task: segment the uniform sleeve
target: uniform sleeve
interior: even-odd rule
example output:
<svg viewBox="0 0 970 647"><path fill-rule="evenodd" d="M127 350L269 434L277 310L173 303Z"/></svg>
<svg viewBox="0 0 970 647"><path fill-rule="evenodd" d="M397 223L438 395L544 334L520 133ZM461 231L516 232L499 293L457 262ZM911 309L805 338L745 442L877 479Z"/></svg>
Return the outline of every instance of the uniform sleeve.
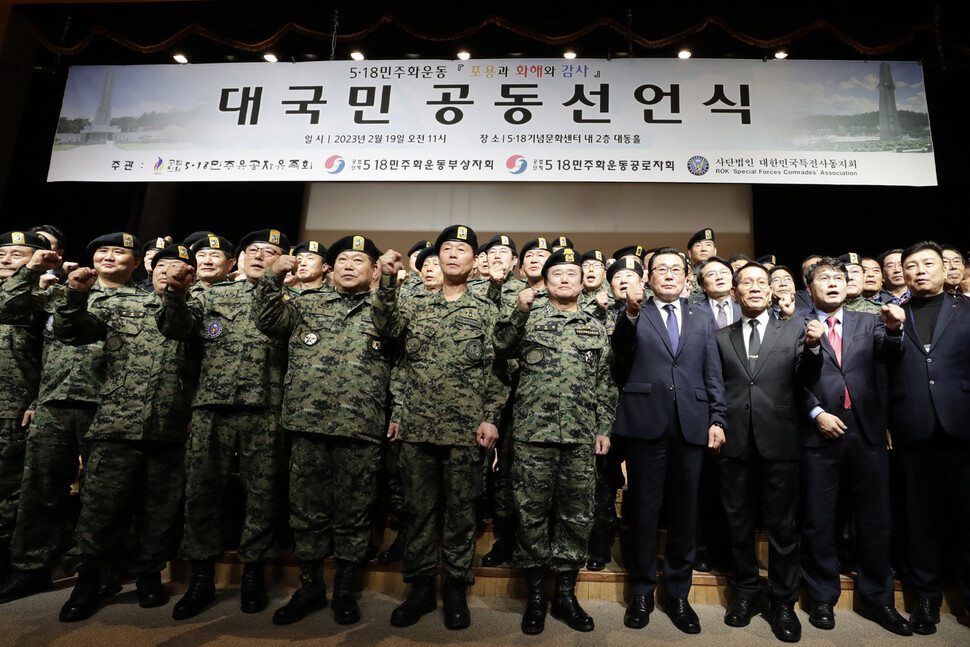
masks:
<svg viewBox="0 0 970 647"><path fill-rule="evenodd" d="M612 368L613 360L611 346L607 343L600 358L597 374L596 391L596 431L597 435L609 437L614 423L619 395L619 390L613 376Z"/></svg>
<svg viewBox="0 0 970 647"><path fill-rule="evenodd" d="M529 319L530 314L521 312L517 307L507 316L501 316L495 325L492 337L497 359L506 360L518 357L518 350L525 333L525 326Z"/></svg>
<svg viewBox="0 0 970 647"><path fill-rule="evenodd" d="M262 332L270 337L283 338L289 337L299 318L296 304L292 301L286 301L282 300L283 282L283 277L275 273L270 267L255 285L252 306L253 319L257 328Z"/></svg>
<svg viewBox="0 0 970 647"><path fill-rule="evenodd" d="M63 299L58 304L55 310L52 332L57 339L66 344L74 346L80 346L104 340L107 333L107 325L88 309L89 291L68 288Z"/></svg>
<svg viewBox="0 0 970 647"><path fill-rule="evenodd" d="M371 313L373 322L378 333L385 338L400 338L404 328L404 319L401 315L398 305L398 289L396 283L396 276L382 273L379 286L371 295Z"/></svg>
<svg viewBox="0 0 970 647"><path fill-rule="evenodd" d="M33 319L45 315L44 311L51 292L41 290L39 284L41 272L21 266L16 272L5 280L0 281L0 323L7 324L29 324Z"/></svg>
<svg viewBox="0 0 970 647"><path fill-rule="evenodd" d="M203 309L206 297L204 292L196 298L189 299L188 290L176 291L165 290L161 295L161 306L156 314L156 323L160 331L166 338L178 340L186 340L195 336L202 324L203 316Z"/></svg>
<svg viewBox="0 0 970 647"><path fill-rule="evenodd" d="M492 356L488 364L485 377L486 381L486 387L484 401L484 421L498 426L501 418L501 414L509 395L509 388L503 381L499 373L506 364L501 361L496 361L494 343L491 339L495 333L496 322L498 314L494 306L488 316L489 329L486 336L490 343L491 348L489 352Z"/></svg>

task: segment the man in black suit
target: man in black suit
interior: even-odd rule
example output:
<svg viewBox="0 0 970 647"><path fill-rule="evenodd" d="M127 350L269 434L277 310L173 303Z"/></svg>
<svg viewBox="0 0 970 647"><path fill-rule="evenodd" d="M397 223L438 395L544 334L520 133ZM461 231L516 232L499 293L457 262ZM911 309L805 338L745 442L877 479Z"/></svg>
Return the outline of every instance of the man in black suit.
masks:
<svg viewBox="0 0 970 647"><path fill-rule="evenodd" d="M778 639L788 642L799 641L802 629L793 608L798 594L799 566L795 514L797 507L801 448L796 405L801 387L817 381L821 362L818 346L825 328L817 321L804 324L772 318L768 312L771 294L768 272L758 263L749 263L734 274L732 293L742 310L742 320L716 332L728 406L726 440L720 458L721 494L728 520L735 570L728 580L736 596L725 613L725 623L731 626L746 626L754 615L759 594L759 574L755 543L755 488L760 494L761 519L769 537L769 594L772 604L771 628Z"/></svg>
<svg viewBox="0 0 970 647"><path fill-rule="evenodd" d="M619 314L612 338L614 353L630 361L613 428L613 437L621 443L627 466L629 492L634 513L634 541L629 567L634 597L623 616L626 627L644 628L653 608L657 577L655 558L657 529L662 505L667 502L667 543L663 567L666 596L662 606L677 628L686 633L700 633L699 619L687 600L692 581L699 479L705 447L717 452L724 439L725 407L720 364L714 337L716 326L709 313L680 297L686 282L687 262L674 248L663 248L648 261L649 284L655 296L642 303L643 288L637 283L627 289L625 313Z"/></svg>
<svg viewBox="0 0 970 647"><path fill-rule="evenodd" d="M970 609L970 422L970 302L944 293L944 269L942 251L934 242L920 242L901 253L904 277L911 299L902 306L906 314L903 359L890 374L890 428L903 473L905 494L911 578L918 600L910 619L917 634L931 634L936 631L942 599L940 522L946 515L957 524L958 552L962 565L961 591L965 605Z"/></svg>
<svg viewBox="0 0 970 647"><path fill-rule="evenodd" d="M740 307L731 296L733 270L728 262L716 256L712 256L697 267L696 274L701 288L706 298L696 304L709 312L716 322L718 329L723 328L740 319L741 314Z"/></svg>
<svg viewBox="0 0 970 647"><path fill-rule="evenodd" d="M843 306L847 296L848 274L843 262L826 256L809 269L807 279L815 308L803 321L818 321L826 327L826 334L821 341L822 366L819 380L809 389L804 389L801 422L804 441L802 460L804 499L802 531L802 576L812 598L810 623L820 629L834 629L835 623L834 607L840 595L839 564L836 540L836 522L840 487L850 488L857 546L858 575L855 586L862 599L863 612L886 629L900 635L912 635L912 627L895 609L890 553L889 462L886 433L888 426L883 390L873 387L879 380L879 364L897 364L902 355L903 310L897 305L883 305L879 315L849 310Z"/></svg>

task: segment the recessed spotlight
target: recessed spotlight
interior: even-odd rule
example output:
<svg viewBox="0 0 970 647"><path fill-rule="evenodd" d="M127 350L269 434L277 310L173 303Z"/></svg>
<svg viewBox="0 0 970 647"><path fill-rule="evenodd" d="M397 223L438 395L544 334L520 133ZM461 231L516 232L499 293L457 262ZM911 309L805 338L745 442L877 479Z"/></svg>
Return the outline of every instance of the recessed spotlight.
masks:
<svg viewBox="0 0 970 647"><path fill-rule="evenodd" d="M362 52L358 51L355 51L351 52L350 57L355 61L363 61L365 58Z"/></svg>
<svg viewBox="0 0 970 647"><path fill-rule="evenodd" d="M682 50L678 53L678 57L681 59L687 59L691 58L691 53L690 51L685 49L686 50Z"/></svg>
<svg viewBox="0 0 970 647"><path fill-rule="evenodd" d="M173 58L177 63L182 64L186 64L189 62L188 61L187 57L182 54L177 54L173 56Z"/></svg>
<svg viewBox="0 0 970 647"><path fill-rule="evenodd" d="M303 57L307 60L317 60L319 56L315 53L308 53L303 55Z"/></svg>
<svg viewBox="0 0 970 647"><path fill-rule="evenodd" d="M521 57L523 53L519 52L513 52L508 54L511 57Z"/></svg>
<svg viewBox="0 0 970 647"><path fill-rule="evenodd" d="M774 55L775 58L779 60L783 60L787 58L788 57L788 53L784 51L777 51Z"/></svg>
<svg viewBox="0 0 970 647"><path fill-rule="evenodd" d="M409 59L418 59L422 56L418 53L405 53L405 57Z"/></svg>
<svg viewBox="0 0 970 647"><path fill-rule="evenodd" d="M263 55L264 60L267 62L274 63L278 62L278 58L273 54L269 53Z"/></svg>
<svg viewBox="0 0 970 647"><path fill-rule="evenodd" d="M576 58L577 56L576 52L569 50L571 51L568 51L564 52L563 57L566 59L571 60Z"/></svg>
<svg viewBox="0 0 970 647"><path fill-rule="evenodd" d="M459 51L457 55L458 59L463 60L469 60L471 56L469 52L462 50L464 51Z"/></svg>

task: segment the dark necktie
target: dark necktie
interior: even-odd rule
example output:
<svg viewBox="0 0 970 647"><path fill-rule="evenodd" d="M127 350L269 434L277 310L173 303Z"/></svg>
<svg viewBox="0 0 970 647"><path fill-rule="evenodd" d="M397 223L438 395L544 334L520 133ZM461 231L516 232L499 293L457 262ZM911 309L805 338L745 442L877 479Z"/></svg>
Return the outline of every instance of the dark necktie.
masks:
<svg viewBox="0 0 970 647"><path fill-rule="evenodd" d="M724 301L718 304L717 325L719 329L726 327L728 325L727 308L730 302Z"/></svg>
<svg viewBox="0 0 970 647"><path fill-rule="evenodd" d="M679 342L679 331L675 308L672 304L668 304L663 307L668 312L666 324L667 331L673 353L676 354Z"/></svg>
<svg viewBox="0 0 970 647"><path fill-rule="evenodd" d="M749 338L749 347L748 351L749 367L751 372L754 372L761 346L761 339L757 327L760 322L756 319L751 319L750 322L751 330Z"/></svg>

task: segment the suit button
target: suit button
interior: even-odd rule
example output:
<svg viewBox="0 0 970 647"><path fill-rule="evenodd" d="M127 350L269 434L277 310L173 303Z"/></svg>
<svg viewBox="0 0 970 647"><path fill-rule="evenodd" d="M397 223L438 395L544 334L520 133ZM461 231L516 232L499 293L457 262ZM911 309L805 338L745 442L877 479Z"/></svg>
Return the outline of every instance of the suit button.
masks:
<svg viewBox="0 0 970 647"><path fill-rule="evenodd" d="M755 384L754 380L753 382L752 380L750 383L751 386L754 386Z"/></svg>
<svg viewBox="0 0 970 647"><path fill-rule="evenodd" d="M677 362L676 364L675 362L673 365L673 368L677 368L678 366Z"/></svg>
<svg viewBox="0 0 970 647"><path fill-rule="evenodd" d="M745 404L744 407L746 410L749 409L749 404Z"/></svg>
<svg viewBox="0 0 970 647"><path fill-rule="evenodd" d="M930 386L932 386L936 383L935 382L934 380L930 380L929 383Z"/></svg>
<svg viewBox="0 0 970 647"><path fill-rule="evenodd" d="M672 391L674 390L674 386L672 384L670 387L669 385L669 390Z"/></svg>
<svg viewBox="0 0 970 647"><path fill-rule="evenodd" d="M927 362L930 363L932 363L933 359L931 358L927 358Z"/></svg>

